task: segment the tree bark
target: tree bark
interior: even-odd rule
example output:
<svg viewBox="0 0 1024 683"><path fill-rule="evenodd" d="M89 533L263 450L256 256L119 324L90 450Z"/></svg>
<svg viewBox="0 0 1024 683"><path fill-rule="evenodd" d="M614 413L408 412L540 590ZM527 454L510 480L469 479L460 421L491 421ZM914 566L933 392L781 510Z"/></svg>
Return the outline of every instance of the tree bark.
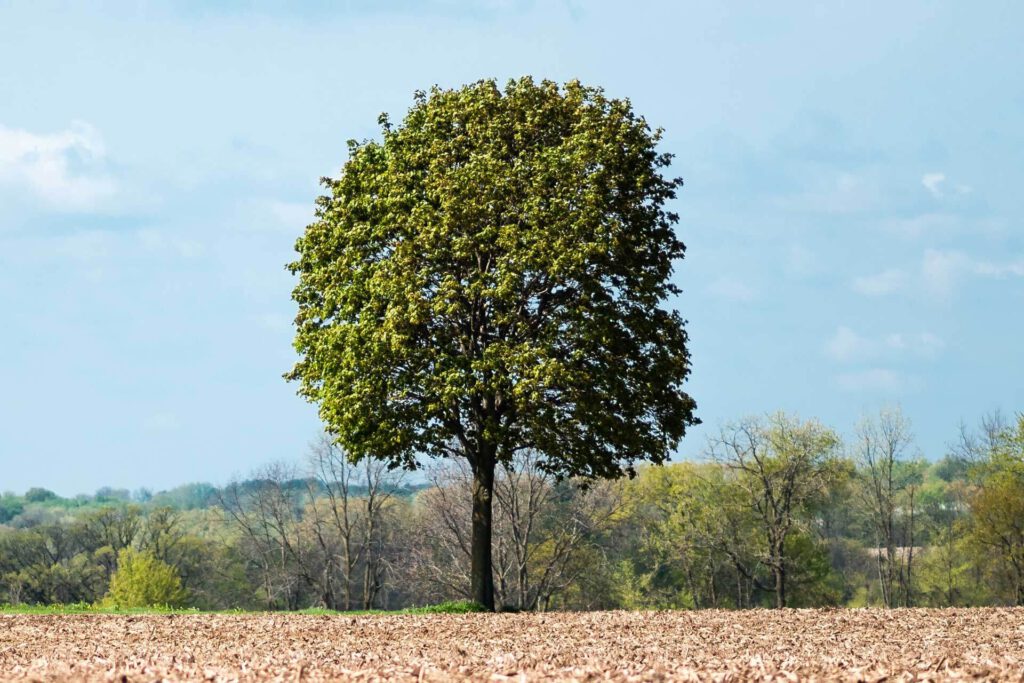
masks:
<svg viewBox="0 0 1024 683"><path fill-rule="evenodd" d="M778 541L775 548L775 565L774 569L775 579L776 606L777 610L787 607L786 582L786 575L784 549L784 541Z"/></svg>
<svg viewBox="0 0 1024 683"><path fill-rule="evenodd" d="M492 507L495 467L495 459L492 453L483 452L476 458L472 468L474 477L473 488L472 523L471 558L471 590L474 601L491 611L495 610L492 562Z"/></svg>

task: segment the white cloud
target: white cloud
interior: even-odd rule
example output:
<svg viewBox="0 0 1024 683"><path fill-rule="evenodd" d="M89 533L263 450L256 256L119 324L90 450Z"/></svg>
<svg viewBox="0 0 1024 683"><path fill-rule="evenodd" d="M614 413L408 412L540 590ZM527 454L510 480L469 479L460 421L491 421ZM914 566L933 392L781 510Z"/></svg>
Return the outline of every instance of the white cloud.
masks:
<svg viewBox="0 0 1024 683"><path fill-rule="evenodd" d="M951 195L961 195L968 194L972 191L971 187L961 184L951 184L948 179L945 173L939 172L930 172L924 174L921 179L922 185L936 198L942 198Z"/></svg>
<svg viewBox="0 0 1024 683"><path fill-rule="evenodd" d="M970 276L991 278L1024 277L1024 259L1008 262L999 263L987 260L976 259L961 251L955 250L940 250L928 249L924 254L921 266L921 274L924 285L929 292L936 295L949 295L963 278Z"/></svg>
<svg viewBox="0 0 1024 683"><path fill-rule="evenodd" d="M927 289L936 294L947 294L952 290L956 280L968 269L970 261L963 252L955 251L949 251L927 250L922 258L921 271L922 277Z"/></svg>
<svg viewBox="0 0 1024 683"><path fill-rule="evenodd" d="M7 186L19 191L27 190L54 209L69 211L94 209L114 195L116 188L114 180L103 169L106 150L96 130L87 124L76 121L68 130L47 134L37 134L0 125L0 186Z"/></svg>
<svg viewBox="0 0 1024 683"><path fill-rule="evenodd" d="M881 296L908 289L934 296L945 297L950 295L962 281L970 277L1001 279L1013 277L1024 277L1024 258L1001 262L975 258L960 250L949 250L929 249L924 252L918 268L909 270L892 268L874 274L857 277L852 282L852 290L867 296Z"/></svg>
<svg viewBox="0 0 1024 683"><path fill-rule="evenodd" d="M928 358L935 358L945 346L945 342L936 335L928 332L923 332L915 334L894 333L886 336L884 344L887 348L897 351L904 351Z"/></svg>
<svg viewBox="0 0 1024 683"><path fill-rule="evenodd" d="M842 362L848 361L863 356L872 354L874 345L871 341L859 335L848 327L840 326L826 345L826 353L835 360Z"/></svg>
<svg viewBox="0 0 1024 683"><path fill-rule="evenodd" d="M709 291L713 294L723 299L731 301L747 303L757 299L757 293L754 289L737 279L726 276L722 276L709 285Z"/></svg>
<svg viewBox="0 0 1024 683"><path fill-rule="evenodd" d="M853 289L858 292L870 296L879 296L896 292L905 286L908 278L906 273L899 269L889 269L873 275L864 276L856 278L853 283Z"/></svg>
<svg viewBox="0 0 1024 683"><path fill-rule="evenodd" d="M844 373L837 376L837 383L843 390L857 392L872 392L897 393L916 386L916 381L900 373L885 368L872 368L867 370L856 372Z"/></svg>
<svg viewBox="0 0 1024 683"><path fill-rule="evenodd" d="M847 326L840 326L832 337L825 344L825 354L839 362L845 363L883 358L895 359L913 356L929 359L936 358L945 346L944 341L936 335L930 332L910 333L896 332L877 337L863 336Z"/></svg>
<svg viewBox="0 0 1024 683"><path fill-rule="evenodd" d="M882 227L905 238L918 238L922 236L930 236L955 234L967 230L977 229L975 224L966 224L960 217L947 213L930 212L908 217L891 219L883 221Z"/></svg>
<svg viewBox="0 0 1024 683"><path fill-rule="evenodd" d="M945 183L946 177L944 173L936 172L924 174L921 179L922 184L933 196L938 197L942 196L941 186Z"/></svg>

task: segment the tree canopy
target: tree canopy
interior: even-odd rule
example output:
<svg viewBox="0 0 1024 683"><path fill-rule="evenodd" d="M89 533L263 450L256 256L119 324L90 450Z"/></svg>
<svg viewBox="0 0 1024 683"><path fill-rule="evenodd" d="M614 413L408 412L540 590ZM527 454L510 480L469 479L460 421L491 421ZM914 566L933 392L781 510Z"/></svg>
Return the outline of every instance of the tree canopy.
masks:
<svg viewBox="0 0 1024 683"><path fill-rule="evenodd" d="M400 126L381 115L382 141L349 142L349 157L337 179L322 179L328 192L317 200L316 218L296 244L298 258L288 267L300 278L292 296L298 304L295 346L301 357L287 377L300 381L300 393L315 404L332 435L354 458L375 457L412 470L422 455L466 457L477 478L474 513L475 583L482 584L478 599L488 602L490 501L495 466L528 449L538 454L538 467L560 477L617 477L641 461L664 462L695 420L693 400L682 388L691 369L683 318L664 304L680 290L669 279L685 248L673 230L678 217L665 209L683 181L663 174L672 156L657 149L662 134L634 112L629 100L608 98L600 88L522 78L500 88L493 79L455 89L420 92Z"/></svg>

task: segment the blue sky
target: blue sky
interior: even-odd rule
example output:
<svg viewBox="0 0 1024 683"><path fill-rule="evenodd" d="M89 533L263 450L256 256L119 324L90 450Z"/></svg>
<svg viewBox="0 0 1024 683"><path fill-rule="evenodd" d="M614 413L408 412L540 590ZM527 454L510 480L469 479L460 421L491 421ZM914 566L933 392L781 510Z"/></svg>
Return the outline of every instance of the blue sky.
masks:
<svg viewBox="0 0 1024 683"><path fill-rule="evenodd" d="M523 75L601 85L666 130L665 144L687 184L675 205L688 255L675 276L685 293L674 303L690 321L694 369L690 387L706 425L685 438L680 454L699 454L708 428L746 414L782 409L815 416L848 434L863 413L898 402L911 419L923 454L937 458L956 435L958 423L995 409L1024 410L1024 60L1019 42L1024 6L1014 2L709 3L362 1L295 4L249 2L80 4L0 1L0 489L19 491L38 484L69 495L103 486L165 488L188 481L220 482L271 460L300 458L319 428L315 414L280 377L292 364L290 278L283 266L310 215L320 176L336 174L345 158L345 140L374 136L380 111L400 119L417 88Z"/></svg>

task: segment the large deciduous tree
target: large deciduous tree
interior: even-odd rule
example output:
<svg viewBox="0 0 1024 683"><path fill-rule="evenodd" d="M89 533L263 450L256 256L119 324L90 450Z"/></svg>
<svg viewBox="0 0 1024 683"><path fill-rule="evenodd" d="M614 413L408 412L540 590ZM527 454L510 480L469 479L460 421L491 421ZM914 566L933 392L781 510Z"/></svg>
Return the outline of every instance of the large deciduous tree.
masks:
<svg viewBox="0 0 1024 683"><path fill-rule="evenodd" d="M317 201L316 219L297 242L298 259L288 267L300 278L292 296L298 304L295 346L301 357L287 377L301 382L300 393L316 405L331 434L353 459L382 458L394 467L417 468L420 455L466 458L473 473L471 584L475 601L492 608L491 515L495 467L527 449L539 454L539 467L559 477L617 477L641 460L664 462L695 420L695 402L682 389L690 369L684 320L664 305L679 290L669 279L685 248L672 229L679 218L665 208L683 181L663 175L672 156L657 149L662 134L634 112L628 100L607 98L601 89L522 78L501 88L493 81L420 93L400 126L381 116L382 141L349 142L349 157L337 179L323 179L328 192Z"/></svg>

